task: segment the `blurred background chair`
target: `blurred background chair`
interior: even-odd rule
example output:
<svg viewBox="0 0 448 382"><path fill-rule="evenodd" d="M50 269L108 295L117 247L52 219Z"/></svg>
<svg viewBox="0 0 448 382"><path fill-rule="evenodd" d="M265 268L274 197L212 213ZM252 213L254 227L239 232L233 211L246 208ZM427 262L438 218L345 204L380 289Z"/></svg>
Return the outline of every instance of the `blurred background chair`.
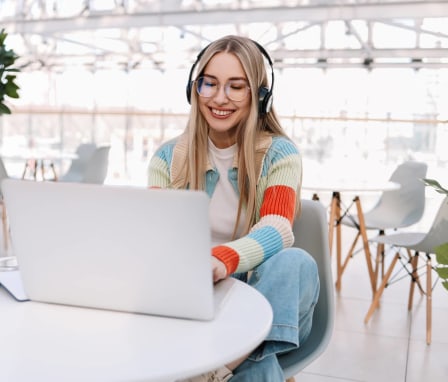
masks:
<svg viewBox="0 0 448 382"><path fill-rule="evenodd" d="M403 232L385 235L379 235L369 241L378 245L390 247L394 254L394 256L373 299L365 318L367 324L377 307L385 288L396 278L399 273L392 274L399 259L402 266L400 270L411 277L411 282L408 301L408 310L412 309L415 286L417 285L421 293L426 295L426 340L427 344L431 344L432 304L432 291L435 284L432 283L432 271L434 268L431 257L436 247L440 245L448 242L448 196L442 202L431 226L427 232ZM426 286L423 286L419 272L423 268L418 265L419 259L423 260L425 264L423 267L426 271Z"/></svg>
<svg viewBox="0 0 448 382"><path fill-rule="evenodd" d="M97 147L89 144L80 146L77 150L78 158L74 160L66 173L58 179L59 181L66 182L77 182L86 183L103 184L107 175L109 159L110 146L103 146Z"/></svg>
<svg viewBox="0 0 448 382"><path fill-rule="evenodd" d="M419 222L423 215L425 207L425 183L421 180L426 177L427 169L427 163L412 161L408 161L399 165L391 175L389 181L397 183L401 186L397 189L383 192L374 206L369 210L363 213L365 226L367 230L377 230L380 236L385 234L387 230L395 230L407 227ZM340 222L344 225L358 229L356 236L344 261L342 267L342 274L345 269L349 261L354 255L357 242L361 235L359 228L359 219L358 215L346 214ZM375 290L379 272L379 267L381 267L381 274L384 275L384 265L383 261L384 253L384 247L380 244L377 249L376 264L374 271L374 290Z"/></svg>
<svg viewBox="0 0 448 382"><path fill-rule="evenodd" d="M313 256L316 261L318 267L320 282L320 291L319 298L314 311L313 318L313 323L310 335L306 342L297 349L279 356L279 361L281 366L288 381L293 381L295 375L320 356L327 347L331 338L333 330L335 309L334 304L334 289L332 277L328 233L328 223L326 211L322 204L316 201L302 199L302 205L301 214L294 224L293 229L295 237L295 241L294 245L304 249Z"/></svg>
<svg viewBox="0 0 448 382"><path fill-rule="evenodd" d="M96 144L92 143L81 143L77 148L75 152L78 158L72 160L71 164L66 173L59 178L60 181L70 182L71 181L80 181L84 172L88 162L97 148Z"/></svg>
<svg viewBox="0 0 448 382"><path fill-rule="evenodd" d="M3 180L10 177L9 176L3 160L0 156L0 206L2 210L1 213L3 241L3 247L6 253L9 247L9 231L8 226L7 215L5 205L3 199L3 197L1 185Z"/></svg>

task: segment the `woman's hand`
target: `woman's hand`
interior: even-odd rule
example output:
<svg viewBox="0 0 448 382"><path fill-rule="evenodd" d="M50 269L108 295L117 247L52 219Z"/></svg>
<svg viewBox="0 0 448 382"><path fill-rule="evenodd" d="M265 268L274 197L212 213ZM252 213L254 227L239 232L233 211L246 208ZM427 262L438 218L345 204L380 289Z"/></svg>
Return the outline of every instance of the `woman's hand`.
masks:
<svg viewBox="0 0 448 382"><path fill-rule="evenodd" d="M224 263L217 259L216 257L212 256L212 262L213 278L213 282L215 283L227 277L227 269Z"/></svg>

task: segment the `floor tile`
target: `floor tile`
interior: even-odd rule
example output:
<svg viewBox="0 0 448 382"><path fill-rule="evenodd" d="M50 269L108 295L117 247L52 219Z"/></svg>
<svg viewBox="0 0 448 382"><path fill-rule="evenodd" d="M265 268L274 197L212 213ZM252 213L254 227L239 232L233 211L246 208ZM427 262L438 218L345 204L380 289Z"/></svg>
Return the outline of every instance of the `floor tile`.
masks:
<svg viewBox="0 0 448 382"><path fill-rule="evenodd" d="M296 376L295 382L362 382L357 380L351 379L340 378L336 377L328 376L320 374L316 374L304 372Z"/></svg>
<svg viewBox="0 0 448 382"><path fill-rule="evenodd" d="M364 323L365 316L370 305L370 301L357 300L351 299L339 299L336 308L336 317L335 326L336 330L342 330L355 332L370 335L401 338L408 338L412 322L407 310L400 306L383 304L373 315L367 324Z"/></svg>
<svg viewBox="0 0 448 382"><path fill-rule="evenodd" d="M425 341L415 340L410 341L409 351L406 382L420 382L424 381L433 382L445 382L448 377L448 364L447 360L448 348L448 343L439 343L434 341L430 346L426 345Z"/></svg>
<svg viewBox="0 0 448 382"><path fill-rule="evenodd" d="M335 330L332 340L324 354L317 360L303 371L316 375L321 375L346 380L371 382L382 381L404 381L406 369L408 340L383 336L377 336L347 331ZM295 379L300 380L300 373Z"/></svg>
<svg viewBox="0 0 448 382"><path fill-rule="evenodd" d="M448 309L433 307L432 312L432 343L436 342L448 345ZM421 304L413 307L412 318L411 339L417 340L426 341L426 304Z"/></svg>

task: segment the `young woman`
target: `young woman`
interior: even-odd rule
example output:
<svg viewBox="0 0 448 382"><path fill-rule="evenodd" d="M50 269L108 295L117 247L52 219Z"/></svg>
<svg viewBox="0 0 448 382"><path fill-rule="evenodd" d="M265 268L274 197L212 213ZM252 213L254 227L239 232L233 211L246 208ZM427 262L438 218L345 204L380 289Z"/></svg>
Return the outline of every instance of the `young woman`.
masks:
<svg viewBox="0 0 448 382"><path fill-rule="evenodd" d="M191 105L190 116L184 134L162 145L151 160L149 167L148 182L149 187L198 189L206 191L210 198L210 218L212 234L212 250L213 278L215 282L232 276L247 282L262 293L271 304L274 314L271 331L263 343L249 354L223 367L186 381L283 382L284 377L276 355L300 346L310 333L313 312L319 293L319 282L316 265L312 257L303 250L291 247L294 241L292 224L300 209L300 190L302 174L301 159L299 151L283 130L271 105L274 77L272 62L264 48L253 40L237 36L226 36L212 43L204 49L191 69L187 89L187 98ZM266 60L270 66L270 88L266 65Z"/></svg>

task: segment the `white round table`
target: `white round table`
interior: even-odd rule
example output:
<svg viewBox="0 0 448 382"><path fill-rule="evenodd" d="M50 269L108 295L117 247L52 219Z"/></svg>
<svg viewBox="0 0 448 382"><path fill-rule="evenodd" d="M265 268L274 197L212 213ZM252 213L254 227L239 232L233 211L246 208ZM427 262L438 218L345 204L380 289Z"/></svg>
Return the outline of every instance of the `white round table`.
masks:
<svg viewBox="0 0 448 382"><path fill-rule="evenodd" d="M376 278L372 263L372 258L368 242L367 232L364 219L364 214L359 195L367 193L376 192L392 191L400 189L400 184L392 181L371 181L367 180L361 181L346 179L334 179L325 181L321 179L303 185L302 189L313 192L313 199L319 200L318 193L323 192L331 192L332 196L331 199L329 215L329 237L330 253L332 253L334 231L336 234L336 291L341 291L342 275L348 260L354 247L350 251L344 262L342 259L342 244L341 221L344 216L350 214L351 205L343 209L341 205L341 194L346 193L352 195L358 219L358 234L354 242L355 244L359 236L362 238L364 252L373 295L375 294L376 288Z"/></svg>
<svg viewBox="0 0 448 382"><path fill-rule="evenodd" d="M51 179L56 180L58 179L55 168L55 161L72 160L79 158L77 154L72 152L62 152L59 150L46 150L30 149L13 153L1 153L3 158L13 161L21 161L25 162L22 174L22 178L30 177L35 180L39 177L43 180ZM48 168L52 175L52 178L47 178L46 175Z"/></svg>
<svg viewBox="0 0 448 382"><path fill-rule="evenodd" d="M272 322L272 311L269 303L258 291L244 283L230 278L234 285L215 319L211 321L197 321L108 311L32 302L16 302L2 287L0 290L0 381L16 382L43 381L47 382L92 381L98 382L105 381L174 381L217 368L248 353L264 340L270 329Z"/></svg>

